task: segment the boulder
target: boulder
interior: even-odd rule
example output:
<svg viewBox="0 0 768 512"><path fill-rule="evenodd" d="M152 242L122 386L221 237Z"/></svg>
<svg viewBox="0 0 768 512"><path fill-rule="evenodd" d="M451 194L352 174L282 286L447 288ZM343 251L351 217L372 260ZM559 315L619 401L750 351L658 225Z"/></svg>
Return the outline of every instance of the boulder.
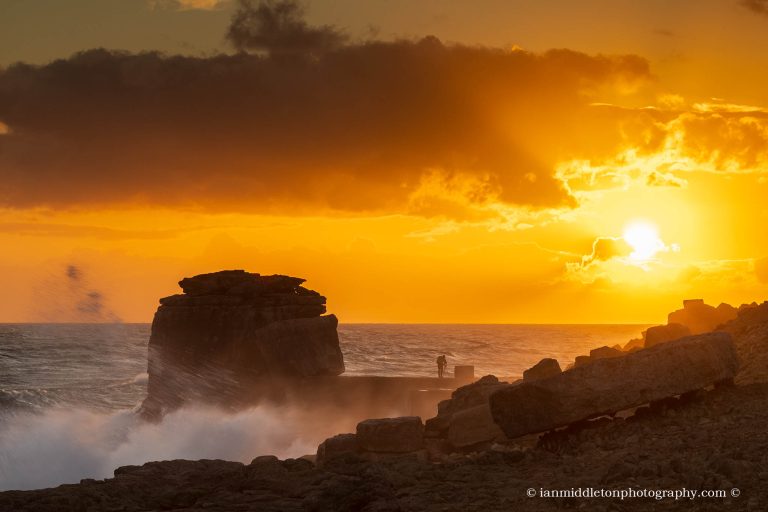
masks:
<svg viewBox="0 0 768 512"><path fill-rule="evenodd" d="M644 332L644 347L650 347L660 343L678 339L691 335L691 332L689 328L682 324L676 323L670 323L672 324L655 326L648 329Z"/></svg>
<svg viewBox="0 0 768 512"><path fill-rule="evenodd" d="M590 356L582 355L576 357L574 363L574 367L578 367L588 363L591 362Z"/></svg>
<svg viewBox="0 0 768 512"><path fill-rule="evenodd" d="M562 372L561 368L557 360L552 358L544 358L532 367L523 372L523 380L528 382L550 377L551 376L556 375Z"/></svg>
<svg viewBox="0 0 768 512"><path fill-rule="evenodd" d="M613 414L622 410L700 389L714 383L731 379L736 375L739 367L738 357L730 334L717 332L685 338L629 353L622 357L599 359L544 380L524 383L497 390L490 397L490 407L493 419L509 438L545 431L603 415Z"/></svg>
<svg viewBox="0 0 768 512"><path fill-rule="evenodd" d="M357 424L357 443L361 450L377 453L406 453L421 450L424 446L424 427L419 417L407 416L407 417L372 419L365 420Z"/></svg>
<svg viewBox="0 0 768 512"><path fill-rule="evenodd" d="M614 347L603 346L596 349L592 349L590 352L590 360L594 361L594 360L606 358L616 357L620 357L624 355L624 354L621 350Z"/></svg>
<svg viewBox="0 0 768 512"><path fill-rule="evenodd" d="M360 453L360 448L357 441L357 435L350 433L339 434L325 440L318 446L316 458L316 462L318 466L323 466L328 460L349 454Z"/></svg>
<svg viewBox="0 0 768 512"><path fill-rule="evenodd" d="M453 414L449 422L447 439L452 446L456 448L464 448L486 442L490 442L500 438L504 439L504 434L499 427L494 421L488 403L483 404L460 411Z"/></svg>
<svg viewBox="0 0 768 512"><path fill-rule="evenodd" d="M702 299L690 299L683 301L683 309L677 310L668 315L668 324L681 324L685 326L689 329L691 334L697 334L711 331L723 324L737 317L737 309L727 304L723 303L716 308L712 306L705 304Z"/></svg>
<svg viewBox="0 0 768 512"><path fill-rule="evenodd" d="M149 345L148 370L148 395L142 411L147 416L157 415L157 411L166 411L191 401L228 400L254 393L265 380L292 380L318 376L340 375L345 369L337 332L338 321L334 315L326 315L325 298L318 293L300 286L304 279L282 275L264 276L239 270L231 270L185 278L179 283L185 293L161 299L153 320Z"/></svg>
<svg viewBox="0 0 768 512"><path fill-rule="evenodd" d="M628 352L640 349L644 347L645 342L643 338L636 338L629 341L622 347L622 351Z"/></svg>
<svg viewBox="0 0 768 512"><path fill-rule="evenodd" d="M451 399L442 401L438 405L438 416L449 416L458 411L486 403L490 394L497 390L510 384L498 380L498 378L492 375L487 375L473 383L457 388L451 395Z"/></svg>

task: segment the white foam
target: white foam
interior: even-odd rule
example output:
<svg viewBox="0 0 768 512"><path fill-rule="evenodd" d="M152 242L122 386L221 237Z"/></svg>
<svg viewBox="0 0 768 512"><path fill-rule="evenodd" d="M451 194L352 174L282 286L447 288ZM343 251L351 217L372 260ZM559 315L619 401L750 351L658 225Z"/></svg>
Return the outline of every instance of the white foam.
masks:
<svg viewBox="0 0 768 512"><path fill-rule="evenodd" d="M258 455L273 454L281 458L294 457L315 452L318 442L332 434L336 426L326 425L318 429L316 424L302 432L301 425L308 424L298 411L283 408L258 407L231 415L215 409L196 408L184 409L168 415L159 424L145 423L128 411L109 414L103 414L80 410L50 410L42 414L23 414L6 419L0 432L0 490L44 488L66 483L76 483L83 478L110 478L115 468L126 465L142 464L148 461L180 459L220 459L249 462Z"/></svg>

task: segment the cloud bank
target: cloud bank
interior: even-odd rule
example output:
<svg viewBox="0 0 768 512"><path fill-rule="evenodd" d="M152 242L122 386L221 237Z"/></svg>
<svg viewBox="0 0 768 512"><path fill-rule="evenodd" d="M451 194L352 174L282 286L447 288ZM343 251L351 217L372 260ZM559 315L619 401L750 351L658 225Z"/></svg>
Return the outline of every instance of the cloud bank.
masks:
<svg viewBox="0 0 768 512"><path fill-rule="evenodd" d="M537 208L574 206L574 198L554 174L557 161L570 154L569 137L580 130L582 117L597 89L626 87L649 79L648 62L636 56L591 56L569 50L553 50L542 54L443 43L432 36L420 40L348 42L334 27L309 27L293 2L243 2L227 34L240 53L199 58L93 49L41 66L16 64L0 71L0 121L10 128L0 139L0 206L13 208L143 204L225 211L301 213L322 211L408 213L466 218L474 207L498 204Z"/></svg>

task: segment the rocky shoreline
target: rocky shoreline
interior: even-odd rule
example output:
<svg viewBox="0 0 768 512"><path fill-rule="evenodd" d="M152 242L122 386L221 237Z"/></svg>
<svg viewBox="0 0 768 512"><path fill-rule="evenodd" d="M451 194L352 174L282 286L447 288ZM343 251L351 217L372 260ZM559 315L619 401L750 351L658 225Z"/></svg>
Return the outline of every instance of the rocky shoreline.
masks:
<svg viewBox="0 0 768 512"><path fill-rule="evenodd" d="M768 430L768 384L751 384L697 393L685 403L671 402L653 408L641 408L633 416L597 422L561 432L556 438L524 439L514 449L498 448L453 456L440 463L429 463L409 454L372 461L353 453L330 461L321 468L304 459L278 460L270 456L258 457L249 465L225 461L170 461L118 468L114 478L36 491L13 491L0 493L0 510L29 511L144 511L149 510L202 511L466 511L553 510L566 509L600 511L646 510L656 506L669 510L719 511L726 510L763 511L768 500ZM662 498L559 498L527 497L530 488L537 492L572 488L672 490L724 490L727 497L686 499ZM739 497L732 496L733 489L739 489Z"/></svg>
<svg viewBox="0 0 768 512"><path fill-rule="evenodd" d="M693 299L669 316L667 325L652 327L623 346L596 348L563 371L557 361L548 358L531 367L517 382L503 382L491 374L446 394L431 394L420 410L432 412L426 418L415 416L360 418L355 431L331 436L319 445L316 455L282 461L270 456L256 457L250 465L224 461L169 461L117 468L114 478L34 491L0 492L0 510L38 511L163 510L368 510L372 511L433 510L644 510L662 501L668 510L767 510L768 494L768 303L713 307ZM392 387L371 382L342 397L338 390L359 388L363 383L336 376L344 369L333 316L325 316L325 298L300 286L303 279L228 271L180 281L185 294L163 299L154 321L150 346L150 394L141 413L148 417L195 399L221 398L220 388L251 390L250 400L274 399L272 391L280 388L282 400L324 406L332 396L336 413ZM613 491L650 493L653 497L563 497L578 489L580 493ZM359 418L362 411L397 410L395 403L358 409L349 416ZM208 381L200 376L220 376L223 372L231 378ZM409 384L399 383L403 396L410 392ZM177 373L195 378L176 379Z"/></svg>

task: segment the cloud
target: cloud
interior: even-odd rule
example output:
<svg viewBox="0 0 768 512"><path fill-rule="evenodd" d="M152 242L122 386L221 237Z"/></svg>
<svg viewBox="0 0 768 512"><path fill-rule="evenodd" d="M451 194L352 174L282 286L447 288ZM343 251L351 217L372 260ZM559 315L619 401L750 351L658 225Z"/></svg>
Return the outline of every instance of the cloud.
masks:
<svg viewBox="0 0 768 512"><path fill-rule="evenodd" d="M761 14L768 14L768 0L741 0L740 3L742 6L756 13Z"/></svg>
<svg viewBox="0 0 768 512"><path fill-rule="evenodd" d="M266 51L272 54L285 53L301 53L325 51L339 47L348 38L333 26L312 27L308 25L304 19L304 10L300 4L292 0L265 0L257 3L251 0L240 0L238 10L235 14L226 36L236 49L243 51L248 50Z"/></svg>
<svg viewBox="0 0 768 512"><path fill-rule="evenodd" d="M661 187L676 187L681 188L687 186L687 181L674 175L674 174L666 172L653 171L648 174L646 181L648 186Z"/></svg>
<svg viewBox="0 0 768 512"><path fill-rule="evenodd" d="M593 242L591 254L585 255L582 259L582 267L587 267L596 262L606 261L620 257L627 257L633 252L633 248L625 241L623 237L598 237Z"/></svg>
<svg viewBox="0 0 768 512"><path fill-rule="evenodd" d="M0 208L65 207L127 204L218 211L262 212L288 214L336 212L414 213L426 216L471 217L496 205L570 209L576 201L554 173L556 166L583 139L595 139L595 132L570 142L571 135L583 131L584 114L597 89L623 89L629 83L647 81L650 75L647 61L636 56L592 56L564 49L540 53L446 44L431 36L418 40L348 42L335 47L317 34L329 34L327 27L308 27L286 2L266 2L254 8L247 3L235 17L231 32L244 33L241 46L254 52L198 58L153 53L132 54L95 48L43 66L16 64L0 71L0 118L14 129L11 137L0 137Z"/></svg>
<svg viewBox="0 0 768 512"><path fill-rule="evenodd" d="M149 5L153 9L195 10L213 10L221 8L226 4L229 3L229 0L148 0Z"/></svg>

